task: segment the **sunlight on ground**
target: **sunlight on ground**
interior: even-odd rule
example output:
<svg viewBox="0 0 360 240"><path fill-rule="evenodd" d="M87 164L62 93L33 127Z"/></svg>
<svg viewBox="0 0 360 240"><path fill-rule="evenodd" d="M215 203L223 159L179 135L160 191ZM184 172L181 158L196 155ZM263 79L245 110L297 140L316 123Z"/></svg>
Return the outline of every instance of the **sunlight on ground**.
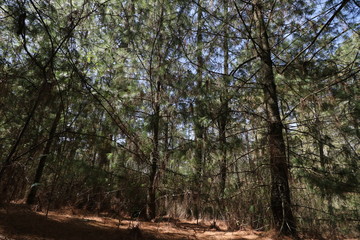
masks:
<svg viewBox="0 0 360 240"><path fill-rule="evenodd" d="M54 211L50 211L47 217L45 213L32 211L28 206L19 204L11 204L0 210L0 240L79 240L116 240L292 240L289 238L278 238L274 231L264 232L250 230L232 231L227 231L226 223L221 221L217 221L218 230L209 228L212 222L208 221L202 221L198 224L194 221L171 219L164 219L160 222L152 222L138 221L127 219L117 219L106 217L101 217L70 210Z"/></svg>

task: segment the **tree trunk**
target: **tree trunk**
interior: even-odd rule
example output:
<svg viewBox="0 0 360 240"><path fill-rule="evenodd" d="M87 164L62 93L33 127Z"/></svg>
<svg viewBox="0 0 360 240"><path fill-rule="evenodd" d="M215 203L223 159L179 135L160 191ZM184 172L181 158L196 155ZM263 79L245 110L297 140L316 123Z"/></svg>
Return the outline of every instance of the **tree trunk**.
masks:
<svg viewBox="0 0 360 240"><path fill-rule="evenodd" d="M197 87L199 91L195 102L196 106L195 111L196 116L195 117L195 125L194 123L195 131L195 136L196 146L195 153L196 175L197 181L201 181L202 169L202 164L204 152L203 146L204 136L204 128L202 120L204 116L203 85L203 73L202 69L204 60L202 54L202 44L203 40L201 28L202 28L202 11L199 6L197 16L198 23L197 36L197 65L198 63L197 70Z"/></svg>
<svg viewBox="0 0 360 240"><path fill-rule="evenodd" d="M275 227L282 235L296 235L296 226L291 207L289 183L288 182L288 169L285 144L283 136L283 125L280 116L276 87L272 65L271 52L264 18L260 1L257 1L254 5L254 10L256 25L257 45L256 47L261 59L260 82L262 86L264 94L264 100L266 105L266 109L268 129L268 149L270 161L271 179L271 206Z"/></svg>
<svg viewBox="0 0 360 240"><path fill-rule="evenodd" d="M203 172L204 155L205 151L204 147L205 131L203 120L205 116L204 106L204 102L203 98L205 94L204 92L203 79L203 70L202 70L204 62L202 51L203 38L202 31L202 10L199 5L197 12L197 25L196 41L197 47L196 51L197 63L197 95L195 101L194 131L195 135L195 152L194 156L195 164L195 177L194 179L195 183L194 185L195 189L194 193L197 197L195 201L195 207L194 214L197 220L199 219L200 205L200 199L203 182L202 178Z"/></svg>
<svg viewBox="0 0 360 240"><path fill-rule="evenodd" d="M221 158L220 175L221 177L220 182L220 197L224 197L225 190L226 186L227 172L227 158L226 139L226 132L227 118L226 114L228 113L222 113L225 115L220 117L220 129L219 127L220 133L219 139L220 143Z"/></svg>
<svg viewBox="0 0 360 240"><path fill-rule="evenodd" d="M225 193L227 174L227 146L226 132L228 120L228 109L227 90L226 92L229 72L229 57L228 22L227 24L228 18L228 0L224 0L224 28L223 32L224 36L223 42L224 62L223 67L224 73L223 84L223 91L220 95L220 100L221 106L219 117L219 140L220 146L221 156L220 177L221 175L220 184L220 197L223 198Z"/></svg>
<svg viewBox="0 0 360 240"><path fill-rule="evenodd" d="M26 203L29 204L33 204L35 203L36 195L38 189L38 185L41 181L42 176L48 156L50 153L51 148L52 144L54 141L57 127L60 120L62 109L60 106L53 121L49 134L48 141L47 141L44 149L39 161L34 180L29 193L27 197Z"/></svg>
<svg viewBox="0 0 360 240"><path fill-rule="evenodd" d="M45 89L47 82L46 78L45 78L38 93L37 97L29 114L28 115L23 127L22 128L16 140L16 141L12 147L0 170L0 185L1 191L0 202L4 201L6 199L7 191L7 186L2 184L3 178L7 169L10 168L13 161L13 157L16 152L19 145L28 128L31 121L34 116L36 111L42 100L43 96L43 90Z"/></svg>
<svg viewBox="0 0 360 240"><path fill-rule="evenodd" d="M149 179L149 183L146 215L149 220L156 218L156 193L158 178L157 180L158 174L158 164L160 159L159 152L159 134L160 112L160 96L161 86L160 81L156 81L156 90L155 97L153 105L154 113L152 121L153 129L153 149L151 159L151 167Z"/></svg>
<svg viewBox="0 0 360 240"><path fill-rule="evenodd" d="M28 116L23 127L20 132L18 137L17 137L16 141L10 151L7 157L4 162L2 167L0 171L0 182L2 178L2 176L6 168L11 164L12 158L16 151L24 134L28 127L30 122L33 117L36 110L41 100L42 94L40 90L33 106L31 111ZM44 82L41 84L43 85L46 83Z"/></svg>
<svg viewBox="0 0 360 240"><path fill-rule="evenodd" d="M327 171L326 167L327 163L326 157L324 149L325 144L324 143L324 139L322 135L321 128L322 130L322 124L319 118L318 111L318 110L315 106L315 114L316 112L315 121L315 127L314 125L316 139L314 140L316 141L318 146L321 169L323 172L327 172ZM335 235L336 229L336 223L333 219L334 213L333 207L332 198L331 194L327 193L326 191L322 191L321 196L322 198L326 200L327 204L327 209L330 216L330 228L331 226L330 232ZM317 104L316 101L315 104Z"/></svg>

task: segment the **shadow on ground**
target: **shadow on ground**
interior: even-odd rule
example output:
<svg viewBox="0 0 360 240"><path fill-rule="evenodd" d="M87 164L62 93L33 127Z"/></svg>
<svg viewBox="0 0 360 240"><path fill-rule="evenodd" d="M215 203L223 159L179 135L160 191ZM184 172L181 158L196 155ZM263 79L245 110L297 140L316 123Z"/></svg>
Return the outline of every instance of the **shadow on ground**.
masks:
<svg viewBox="0 0 360 240"><path fill-rule="evenodd" d="M94 226L91 221L87 222L74 218L65 218L62 220L55 220L34 212L24 205L10 205L0 210L0 240L4 239L29 240L47 240L51 239L58 240L120 240L135 240L147 239L152 240L159 239L150 234L135 228L131 229L124 229L106 226ZM170 238L173 239L186 239L181 236Z"/></svg>
<svg viewBox="0 0 360 240"><path fill-rule="evenodd" d="M231 232L211 229L210 225L181 221L142 222L129 220L124 220L120 222L116 219L104 217L66 214L63 212L50 212L48 219L44 213L38 213L31 210L27 205L15 204L9 204L0 209L0 240L196 240L274 240L268 234L252 231L243 231Z"/></svg>

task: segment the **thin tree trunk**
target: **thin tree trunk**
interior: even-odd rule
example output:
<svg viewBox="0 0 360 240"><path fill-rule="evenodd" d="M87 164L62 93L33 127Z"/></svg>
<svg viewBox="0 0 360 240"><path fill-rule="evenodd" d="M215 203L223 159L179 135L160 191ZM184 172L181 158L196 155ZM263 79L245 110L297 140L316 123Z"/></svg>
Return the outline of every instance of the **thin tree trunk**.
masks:
<svg viewBox="0 0 360 240"><path fill-rule="evenodd" d="M220 194L222 199L225 193L227 174L227 146L226 132L228 120L228 102L226 94L227 85L229 70L229 50L228 27L227 23L228 17L228 0L224 0L224 37L223 42L224 62L223 67L224 73L223 86L224 92L221 92L220 98L221 106L219 120L219 138L221 154L221 162L220 173L221 177L220 184Z"/></svg>
<svg viewBox="0 0 360 240"><path fill-rule="evenodd" d="M286 156L286 149L283 134L283 125L280 116L276 87L273 70L273 66L269 41L262 11L262 7L260 1L257 1L254 6L254 9L257 32L257 49L261 59L261 72L260 70L261 83L264 94L264 100L266 105L266 109L268 128L268 149L270 161L271 179L271 206L275 227L281 234L288 235L296 235L296 226L291 207L289 183L288 182L288 168Z"/></svg>
<svg viewBox="0 0 360 240"><path fill-rule="evenodd" d="M205 150L204 146L205 134L205 129L203 119L205 117L204 108L204 103L203 99L204 95L203 76L203 70L202 70L204 62L202 51L203 38L202 29L202 10L199 5L197 12L197 30L196 39L197 48L196 52L197 58L197 88L198 90L195 102L195 117L194 121L195 143L195 153L194 157L195 163L195 183L194 185L196 189L194 193L197 197L195 201L195 208L194 213L197 220L199 219L201 190L203 185L202 181L204 158Z"/></svg>
<svg viewBox="0 0 360 240"><path fill-rule="evenodd" d="M37 99L36 99L32 109L29 114L22 129L21 130L18 137L17 137L16 141L12 147L7 157L4 162L2 167L0 171L0 182L6 168L11 164L12 158L16 151L24 134L28 127L30 122L33 117L36 110L41 100L41 90L38 94Z"/></svg>
<svg viewBox="0 0 360 240"><path fill-rule="evenodd" d="M163 56L161 50L163 38L161 30L162 32L164 14L164 10L161 4L160 16L158 24L158 27L151 51L150 64L150 81L154 84L152 87L152 105L153 111L152 122L152 130L153 140L151 158L151 166L150 170L148 191L147 196L146 216L150 221L156 217L157 206L156 205L156 194L160 177L159 173L160 153L159 145L160 125L160 121L161 117L160 115L161 105L160 101L161 97L161 92L162 86L161 81L164 76L158 74L154 74L153 69L153 65L154 53L158 47L157 57L159 66L161 66Z"/></svg>
<svg viewBox="0 0 360 240"><path fill-rule="evenodd" d="M321 130L322 123L321 122L318 115L318 110L319 109L315 108L315 114L316 112L315 121L315 127L314 125L316 139L314 140L316 141L318 146L321 169L321 170L325 172L327 171L326 168L327 163L324 147L325 146L322 135ZM330 225L331 227L330 232L334 235L336 231L336 223L333 219L334 214L331 194L325 192L321 192L321 197L326 200L327 204L327 209L330 216Z"/></svg>
<svg viewBox="0 0 360 240"><path fill-rule="evenodd" d="M160 111L160 102L159 104L161 86L160 81L156 81L156 91L155 96L154 107L153 126L153 150L151 158L152 158L151 165L151 170L149 180L148 196L147 203L148 204L147 209L147 218L150 220L156 218L156 193L158 178L157 180L158 172L158 164L160 159L159 152L159 133Z"/></svg>
<svg viewBox="0 0 360 240"><path fill-rule="evenodd" d="M31 121L34 116L36 111L42 100L43 96L43 91L46 86L47 82L46 78L42 83L41 88L40 88L36 99L32 108L25 121L24 125L21 130L16 140L16 141L12 147L0 170L0 185L1 191L0 202L4 201L6 197L7 193L7 186L2 186L2 183L5 172L11 165L13 161L13 157L16 152L19 145L24 135L28 128Z"/></svg>
<svg viewBox="0 0 360 240"><path fill-rule="evenodd" d="M202 121L201 121L204 114L203 107L204 109L202 97L203 93L203 80L202 73L203 75L202 69L204 60L202 54L202 42L203 40L201 28L202 20L202 11L200 7L198 9L198 14L197 21L198 19L197 40L197 61L198 65L197 70L197 85L199 92L196 100L195 123L195 134L196 140L195 138L196 144L195 154L196 168L197 166L196 173L197 181L201 181L202 169L202 164L204 152L203 146L204 136L204 129Z"/></svg>
<svg viewBox="0 0 360 240"><path fill-rule="evenodd" d="M62 110L62 106L61 108L60 106L53 121L49 134L48 141L47 141L44 149L39 161L34 180L29 193L27 197L26 203L29 204L34 204L36 198L36 194L38 189L38 185L41 181L42 176L49 153L50 155L51 146L55 139L56 130L58 125L59 124Z"/></svg>
<svg viewBox="0 0 360 240"><path fill-rule="evenodd" d="M221 120L220 118L220 134L219 141L220 139L221 157L221 162L220 173L221 177L220 184L220 197L224 197L225 190L226 186L227 172L227 158L226 139L226 127L227 123L226 116L223 116Z"/></svg>

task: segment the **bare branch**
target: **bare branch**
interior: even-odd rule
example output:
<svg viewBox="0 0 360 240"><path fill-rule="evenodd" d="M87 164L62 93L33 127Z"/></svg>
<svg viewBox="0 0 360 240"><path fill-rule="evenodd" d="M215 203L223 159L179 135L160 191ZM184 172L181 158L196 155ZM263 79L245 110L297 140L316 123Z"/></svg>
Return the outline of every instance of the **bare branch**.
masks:
<svg viewBox="0 0 360 240"><path fill-rule="evenodd" d="M329 19L315 36L311 42L309 43L307 47L306 47L295 56L292 60L287 63L281 72L282 73L298 58L307 50L313 45L314 45L317 40L321 34L325 29L333 20L336 16L345 6L349 1L350 0L343 0L340 6Z"/></svg>

